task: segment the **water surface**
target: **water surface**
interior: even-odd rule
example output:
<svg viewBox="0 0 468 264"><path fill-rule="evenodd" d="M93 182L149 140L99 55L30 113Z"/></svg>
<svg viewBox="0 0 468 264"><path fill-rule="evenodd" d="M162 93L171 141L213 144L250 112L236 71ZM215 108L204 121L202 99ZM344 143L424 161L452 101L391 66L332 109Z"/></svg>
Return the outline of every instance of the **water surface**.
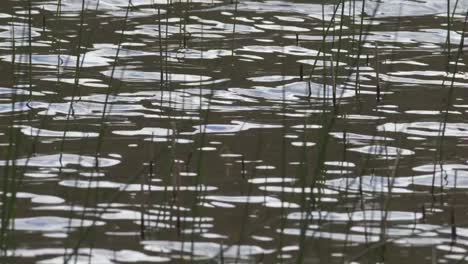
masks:
<svg viewBox="0 0 468 264"><path fill-rule="evenodd" d="M126 263L189 262L212 263L378 263L450 263L468 259L468 208L465 203L468 184L468 163L467 82L464 24L468 1L413 0L323 1L253 1L207 0L180 1L152 0L82 0L15 1L8 0L0 6L0 168L2 192L2 258L7 263Z"/></svg>

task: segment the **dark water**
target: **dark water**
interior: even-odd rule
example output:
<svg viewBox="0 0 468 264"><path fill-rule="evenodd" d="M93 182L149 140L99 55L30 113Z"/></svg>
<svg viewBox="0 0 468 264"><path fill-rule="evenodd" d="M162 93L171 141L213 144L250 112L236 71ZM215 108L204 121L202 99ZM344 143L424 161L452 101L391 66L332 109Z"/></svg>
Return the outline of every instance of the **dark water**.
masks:
<svg viewBox="0 0 468 264"><path fill-rule="evenodd" d="M425 0L400 0L362 1L323 1L254 1L198 0L194 1L138 0L87 0L37 1L3 1L0 7L0 132L2 204L2 263L150 263L155 262L252 263L454 263L468 259L468 195L468 167L467 78L463 30L468 1Z"/></svg>

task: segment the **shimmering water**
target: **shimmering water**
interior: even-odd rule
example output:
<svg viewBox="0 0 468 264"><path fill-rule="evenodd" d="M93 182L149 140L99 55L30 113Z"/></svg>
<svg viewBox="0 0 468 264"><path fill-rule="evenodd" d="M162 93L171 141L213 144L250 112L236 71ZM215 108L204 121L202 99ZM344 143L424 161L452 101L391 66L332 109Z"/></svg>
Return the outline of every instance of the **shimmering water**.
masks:
<svg viewBox="0 0 468 264"><path fill-rule="evenodd" d="M468 260L468 165L467 80L464 31L468 0L452 0L282 1L178 0L70 0L3 1L0 7L0 117L1 233L2 263L225 263L451 263Z"/></svg>

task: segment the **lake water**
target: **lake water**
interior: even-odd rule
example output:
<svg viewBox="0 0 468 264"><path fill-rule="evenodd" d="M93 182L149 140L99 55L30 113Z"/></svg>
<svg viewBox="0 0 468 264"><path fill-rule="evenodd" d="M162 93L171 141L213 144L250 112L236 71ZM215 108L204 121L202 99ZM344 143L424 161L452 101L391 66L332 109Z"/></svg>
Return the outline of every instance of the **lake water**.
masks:
<svg viewBox="0 0 468 264"><path fill-rule="evenodd" d="M277 1L185 0L82 0L16 1L4 0L0 6L0 111L1 263L323 263L452 263L468 261L468 129L468 83L465 28L468 0L457 0Z"/></svg>

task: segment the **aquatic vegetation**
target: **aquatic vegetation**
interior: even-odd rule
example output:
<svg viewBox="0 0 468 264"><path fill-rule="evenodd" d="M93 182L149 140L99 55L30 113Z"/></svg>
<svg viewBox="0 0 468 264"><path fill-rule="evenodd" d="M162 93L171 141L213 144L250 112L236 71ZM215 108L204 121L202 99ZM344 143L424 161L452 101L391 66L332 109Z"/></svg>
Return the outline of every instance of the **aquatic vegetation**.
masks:
<svg viewBox="0 0 468 264"><path fill-rule="evenodd" d="M129 263L152 262L277 263L401 263L405 262L438 263L468 260L467 207L464 203L468 184L468 145L466 47L468 23L468 2L457 0L347 0L300 1L178 0L36 0L20 1L6 0L0 7L0 216L0 258L2 263Z"/></svg>

